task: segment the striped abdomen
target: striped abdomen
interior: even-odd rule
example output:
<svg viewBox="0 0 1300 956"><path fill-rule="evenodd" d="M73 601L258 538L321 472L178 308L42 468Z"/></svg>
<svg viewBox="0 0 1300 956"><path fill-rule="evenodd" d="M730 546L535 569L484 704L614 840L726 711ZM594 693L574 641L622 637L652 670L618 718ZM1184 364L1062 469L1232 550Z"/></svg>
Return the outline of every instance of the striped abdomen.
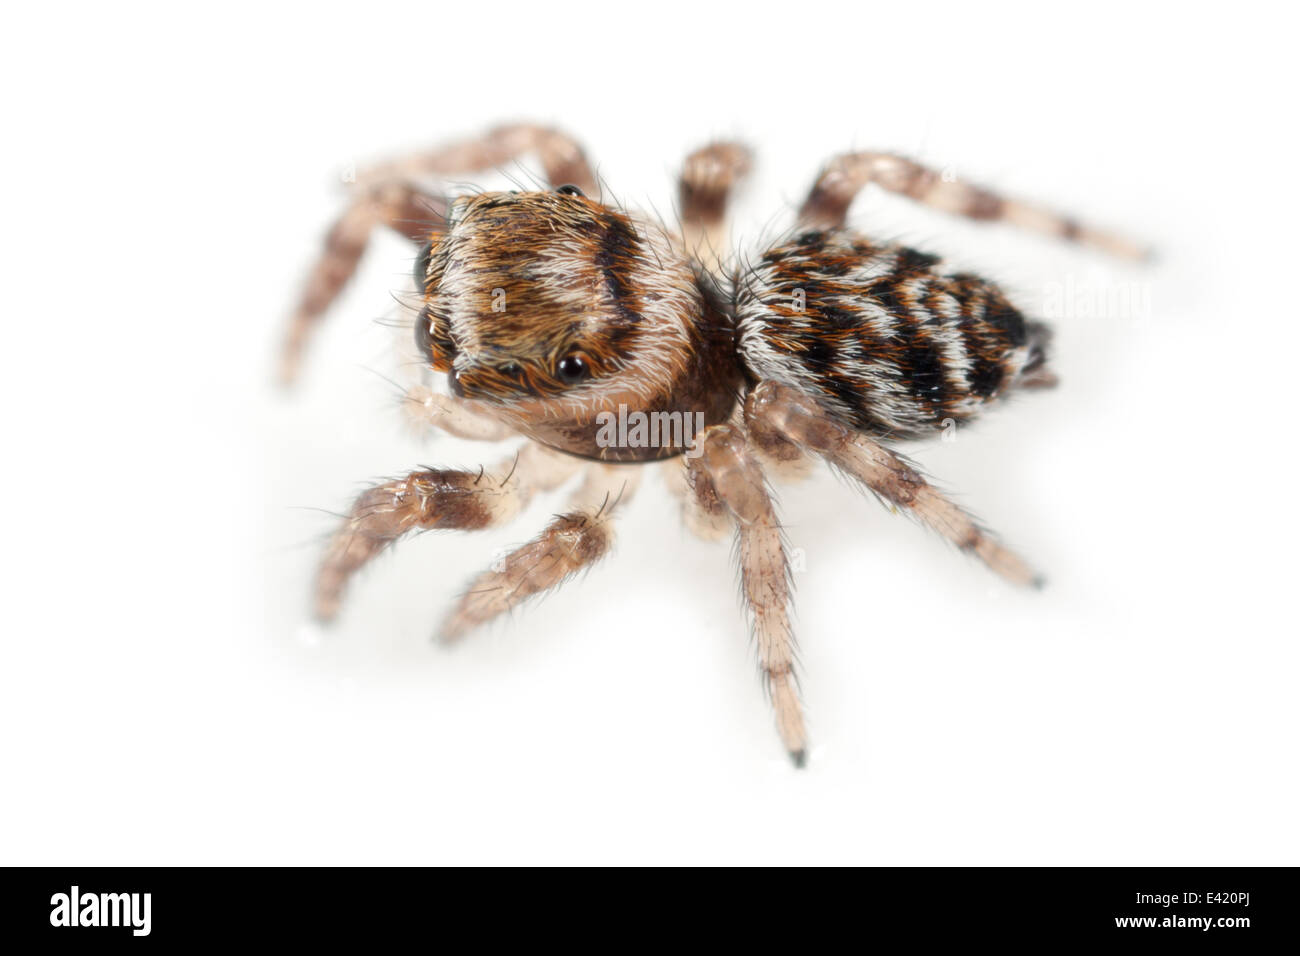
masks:
<svg viewBox="0 0 1300 956"><path fill-rule="evenodd" d="M995 285L969 274L941 274L936 257L905 248L873 244L846 230L807 232L766 252L757 264L737 277L735 300L739 351L751 375L798 387L837 417L876 436L923 437L950 419L958 423L976 415L986 403L1018 385L1044 384L1051 379L1045 368L1048 328L1025 320Z"/></svg>

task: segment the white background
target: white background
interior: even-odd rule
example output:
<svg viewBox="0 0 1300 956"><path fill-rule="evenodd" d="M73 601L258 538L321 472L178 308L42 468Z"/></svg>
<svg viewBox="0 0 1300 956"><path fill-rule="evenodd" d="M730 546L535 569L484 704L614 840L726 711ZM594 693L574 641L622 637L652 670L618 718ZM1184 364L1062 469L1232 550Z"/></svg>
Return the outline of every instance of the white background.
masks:
<svg viewBox="0 0 1300 956"><path fill-rule="evenodd" d="M1296 188L1292 52L1265 8L1239 4L1203 19L1186 7L990 5L435 4L253 7L11 10L0 46L6 109L4 218L5 622L0 663L0 862L45 864L538 862L1248 864L1297 863L1295 540ZM294 394L272 388L275 348L303 274L343 196L340 170L517 117L557 123L577 133L623 203L668 211L679 158L713 135L741 136L758 148L759 168L737 211L738 248L781 229L824 158L852 147L892 149L1152 241L1161 263L1142 271L997 227L971 226L872 192L854 206L853 222L878 237L903 239L999 279L1030 313L1067 287L1082 296L1056 316L1058 391L1024 396L948 443L907 450L1051 579L1044 594L1018 593L936 539L830 476L780 489L783 518L807 565L797 578L804 689L814 743L809 769L794 772L778 746L740 613L729 549L686 536L664 488L652 480L625 516L615 557L550 598L446 653L429 640L445 606L500 547L529 538L557 505L542 499L511 529L477 536L427 535L398 547L359 582L338 626L322 636L303 628L312 565L331 518L366 481L428 463L472 465L504 452L443 438L418 443L402 431L389 377L401 376L383 319L410 271L411 248L384 235L327 321ZM1138 307L1116 305L1107 289L1139 294Z"/></svg>

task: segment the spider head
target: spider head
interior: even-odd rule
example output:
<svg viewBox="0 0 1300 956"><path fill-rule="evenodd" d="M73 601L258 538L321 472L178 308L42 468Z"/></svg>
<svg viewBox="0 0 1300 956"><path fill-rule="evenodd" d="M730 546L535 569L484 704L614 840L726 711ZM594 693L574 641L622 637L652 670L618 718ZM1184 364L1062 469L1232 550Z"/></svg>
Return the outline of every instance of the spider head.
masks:
<svg viewBox="0 0 1300 956"><path fill-rule="evenodd" d="M690 326L699 312L699 292L689 263L658 226L635 219L581 194L574 186L549 192L489 193L458 198L450 206L445 232L435 237L417 260L416 278L426 298L415 328L418 347L435 369L448 373L452 390L463 397L508 408L522 417L575 417L639 395L646 398L668 387L690 359Z"/></svg>

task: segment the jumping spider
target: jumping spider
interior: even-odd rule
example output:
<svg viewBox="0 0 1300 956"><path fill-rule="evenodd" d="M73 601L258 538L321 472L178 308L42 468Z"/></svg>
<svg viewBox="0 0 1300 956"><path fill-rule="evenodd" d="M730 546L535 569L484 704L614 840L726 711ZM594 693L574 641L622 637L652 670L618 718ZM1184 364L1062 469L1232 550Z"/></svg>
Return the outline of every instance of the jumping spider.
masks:
<svg viewBox="0 0 1300 956"><path fill-rule="evenodd" d="M604 203L590 165L575 140L551 128L516 125L365 173L308 279L285 344L283 377L293 379L308 334L354 271L373 228L384 224L420 244L414 277L422 298L414 338L427 367L447 375L450 396L417 386L407 403L424 422L461 437L488 440L524 435L530 442L493 468L419 470L360 495L324 554L316 580L315 611L331 620L352 575L390 544L415 529L480 529L506 524L532 496L583 473L564 515L472 582L442 626L441 637L453 640L570 577L610 552L614 517L630 500L646 463L659 462L682 501L687 526L705 537L737 534L741 581L780 738L796 765L803 766L807 744L795 676L788 557L765 474L789 473L819 457L978 558L1015 585L1037 585L1039 576L889 448L890 441L933 436L948 422L966 422L1008 392L1054 385L1047 363L1048 327L1023 317L996 285L975 275L944 272L937 256L869 239L844 225L851 200L869 183L972 220L1002 221L1134 259L1144 254L1136 245L1048 211L949 179L900 156L878 153L843 154L823 168L787 237L741 267L719 261L728 193L748 171L751 153L738 143L715 142L687 157L679 181L681 236L654 220ZM426 187L440 177L497 168L528 152L539 157L551 189L447 196ZM667 428L657 444L602 440L600 428L618 410L696 415L704 428L695 437Z"/></svg>

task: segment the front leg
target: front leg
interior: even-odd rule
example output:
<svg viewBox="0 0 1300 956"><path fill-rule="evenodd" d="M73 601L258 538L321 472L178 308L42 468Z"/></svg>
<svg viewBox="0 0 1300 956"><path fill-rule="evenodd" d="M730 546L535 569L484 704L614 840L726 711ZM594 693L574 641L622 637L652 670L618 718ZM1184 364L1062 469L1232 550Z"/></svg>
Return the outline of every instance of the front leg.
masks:
<svg viewBox="0 0 1300 956"><path fill-rule="evenodd" d="M327 234L324 247L312 269L291 320L281 357L280 378L285 385L296 380L308 337L355 272L375 228L385 225L417 243L425 243L444 228L448 203L443 196L426 191L418 182L425 178L475 173L497 168L529 152L537 153L551 185L574 184L595 196L598 184L580 145L572 138L560 131L533 124L511 124L494 129L485 134L371 168L359 174L352 201Z"/></svg>
<svg viewBox="0 0 1300 956"><path fill-rule="evenodd" d="M556 487L581 466L581 461L531 445L492 468L473 471L429 468L371 488L357 498L341 528L335 533L322 558L316 581L315 615L322 621L332 620L338 612L345 587L356 572L395 541L410 531L436 529L478 530L506 523L515 516L535 491Z"/></svg>
<svg viewBox="0 0 1300 956"><path fill-rule="evenodd" d="M691 489L705 511L721 506L728 510L736 527L743 596L750 610L765 684L775 713L778 732L794 764L801 768L806 760L807 739L794 672L795 643L789 615L791 600L790 569L781 530L761 469L748 448L743 432L733 425L710 426L697 440L700 454L688 462Z"/></svg>
<svg viewBox="0 0 1300 956"><path fill-rule="evenodd" d="M375 229L380 226L388 227L416 243L428 241L430 235L445 228L446 199L409 182L389 179L360 187L351 202L327 233L322 250L310 271L291 319L282 350L279 376L283 384L291 384L297 377L308 339L326 312L355 272Z"/></svg>
<svg viewBox="0 0 1300 956"><path fill-rule="evenodd" d="M445 621L439 638L448 644L535 596L546 593L602 559L613 548L615 512L632 499L641 475L641 466L588 465L583 482L570 498L566 512L555 517L539 536L509 553L493 568L477 576Z"/></svg>
<svg viewBox="0 0 1300 956"><path fill-rule="evenodd" d="M587 194L595 196L599 191L599 184L584 151L575 138L561 130L532 123L514 123L496 127L484 133L377 166L360 174L359 180L404 178L439 177L481 172L500 168L526 154L533 153L540 161L548 183L552 187L568 184L576 185Z"/></svg>

